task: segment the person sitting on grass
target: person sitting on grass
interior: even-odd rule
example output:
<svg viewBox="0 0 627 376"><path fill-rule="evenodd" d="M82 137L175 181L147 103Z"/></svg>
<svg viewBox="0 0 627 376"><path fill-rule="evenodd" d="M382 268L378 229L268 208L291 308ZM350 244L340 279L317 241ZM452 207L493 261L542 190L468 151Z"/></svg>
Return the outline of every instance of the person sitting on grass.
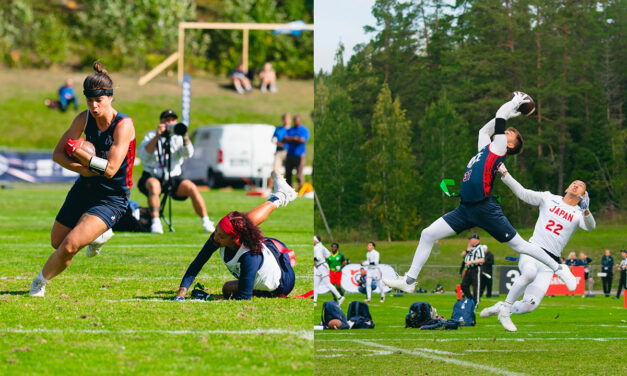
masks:
<svg viewBox="0 0 627 376"><path fill-rule="evenodd" d="M226 267L236 279L224 283L222 290L222 298L226 299L249 300L252 296L261 297L274 297L287 296L293 289L295 282L295 275L290 263L281 252L280 248L283 244L273 239L265 238L258 226L267 219L274 210L281 206L285 206L296 198L297 194L285 181L282 176L273 171L274 187L274 192L268 200L247 213L231 212L221 219L216 230L209 238L197 256L188 268L181 282L179 290L174 300L182 301L197 275L215 251L220 247L220 256Z"/></svg>
<svg viewBox="0 0 627 376"><path fill-rule="evenodd" d="M59 96L57 101L49 99L45 99L45 105L53 110L57 108L64 113L67 109L70 103L73 103L75 110L78 110L78 101L75 92L73 88L73 80L70 78L68 78L63 86L60 87L58 91Z"/></svg>
<svg viewBox="0 0 627 376"><path fill-rule="evenodd" d="M268 90L273 93L277 92L278 90L276 86L276 73L272 66L270 62L266 62L263 67L263 70L259 74L259 78L261 79L260 90L263 92L267 92Z"/></svg>
<svg viewBox="0 0 627 376"><path fill-rule="evenodd" d="M236 69L234 69L229 72L229 76L234 87L236 91L240 94L244 94L248 91L252 91L252 86L250 80L246 74L244 69L243 64L239 64Z"/></svg>

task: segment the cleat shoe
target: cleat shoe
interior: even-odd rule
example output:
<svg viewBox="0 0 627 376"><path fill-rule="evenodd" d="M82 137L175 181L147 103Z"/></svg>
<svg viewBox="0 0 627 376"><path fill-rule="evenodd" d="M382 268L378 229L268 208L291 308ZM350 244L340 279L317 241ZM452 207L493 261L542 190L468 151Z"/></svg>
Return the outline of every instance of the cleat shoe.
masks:
<svg viewBox="0 0 627 376"><path fill-rule="evenodd" d="M492 316L497 315L500 313L500 309L503 303L501 302L497 302L497 303L490 307L488 307L484 309L480 312L480 317L482 318L486 318Z"/></svg>
<svg viewBox="0 0 627 376"><path fill-rule="evenodd" d="M404 276L398 276L397 278L393 280L385 279L383 281L384 284L393 289L401 290L402 291L406 293L413 293L415 289L416 285L416 283L408 284L406 282L406 277Z"/></svg>
<svg viewBox="0 0 627 376"><path fill-rule="evenodd" d="M577 281L575 277L567 266L560 264L558 270L554 272L558 276L561 281L565 283L567 288L571 291L575 291L575 290L577 286Z"/></svg>
<svg viewBox="0 0 627 376"><path fill-rule="evenodd" d="M505 309L504 304L503 307L500 311L498 315L498 319L504 328L506 330L510 332L516 332L517 330L516 326L514 324L511 319L511 313L509 309Z"/></svg>
<svg viewBox="0 0 627 376"><path fill-rule="evenodd" d="M341 296L338 300L338 305L339 303L340 307L345 300L345 297L343 296Z"/></svg>
<svg viewBox="0 0 627 376"><path fill-rule="evenodd" d="M281 206L285 206L296 198L298 194L285 180L280 174L273 170L271 174L273 181L273 186L274 196L280 199Z"/></svg>
<svg viewBox="0 0 627 376"><path fill-rule="evenodd" d="M180 296L175 296L177 297L174 297L173 301L183 301L185 300L184 297Z"/></svg>
<svg viewBox="0 0 627 376"><path fill-rule="evenodd" d="M380 303L384 303L385 301L385 297L382 297L380 301Z"/></svg>
<svg viewBox="0 0 627 376"><path fill-rule="evenodd" d="M371 301L371 299L365 299L364 302L366 303L370 303Z"/></svg>
<svg viewBox="0 0 627 376"><path fill-rule="evenodd" d="M215 226L214 222L207 218L208 219L203 219L202 227L203 227L205 233L213 233L215 230Z"/></svg>
<svg viewBox="0 0 627 376"><path fill-rule="evenodd" d="M91 243L87 247L85 253L87 257L94 257L98 255L103 246L114 234L112 229L108 229Z"/></svg>
<svg viewBox="0 0 627 376"><path fill-rule="evenodd" d="M45 295L46 282L42 277L38 276L33 280L29 294L34 297L44 297Z"/></svg>
<svg viewBox="0 0 627 376"><path fill-rule="evenodd" d="M151 233L154 233L163 234L163 228L161 223L160 220L156 220L152 222L151 227Z"/></svg>

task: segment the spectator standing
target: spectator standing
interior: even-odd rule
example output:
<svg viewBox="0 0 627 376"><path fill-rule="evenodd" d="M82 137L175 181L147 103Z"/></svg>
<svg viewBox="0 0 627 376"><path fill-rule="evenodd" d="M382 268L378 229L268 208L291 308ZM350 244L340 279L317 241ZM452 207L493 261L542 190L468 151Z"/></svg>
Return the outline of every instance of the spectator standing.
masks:
<svg viewBox="0 0 627 376"><path fill-rule="evenodd" d="M484 291L486 291L486 297L490 298L492 295L492 281L494 259L494 255L490 251L486 249L485 254L485 261L481 268L481 291L479 296L483 296Z"/></svg>
<svg viewBox="0 0 627 376"><path fill-rule="evenodd" d="M588 296L590 297L594 296L592 292L592 288L594 281L591 276L590 272L590 268L589 264L593 261L591 258L586 256L584 252L580 252L579 257L575 262L575 266L584 266L585 276L585 280L588 286Z"/></svg>
<svg viewBox="0 0 627 376"><path fill-rule="evenodd" d="M282 124L276 127L272 137L272 141L277 144L276 148L273 169L280 172L280 168L285 168L285 163L289 144L286 144L284 139L287 133L290 128L291 122L291 115L288 113L284 113L281 118ZM268 186L272 186L271 181Z"/></svg>
<svg viewBox="0 0 627 376"><path fill-rule="evenodd" d="M613 275L614 260L609 249L605 249L602 259L601 258L602 272L606 275L602 276L603 289L605 297L609 297L611 292L611 287L612 283Z"/></svg>
<svg viewBox="0 0 627 376"><path fill-rule="evenodd" d="M344 291L341 286L342 274L342 269L346 264L346 260L343 255L339 251L339 243L332 243L332 248L331 253L326 260L328 265L330 269L330 280L331 284L335 286L342 296L344 296Z"/></svg>
<svg viewBox="0 0 627 376"><path fill-rule="evenodd" d="M623 289L627 288L627 250L623 249L621 252L622 259L621 263L617 266L617 268L620 272L620 279L615 299L619 299L622 291L623 291Z"/></svg>
<svg viewBox="0 0 627 376"><path fill-rule="evenodd" d="M381 296L381 303L385 302L385 292L384 287L382 283L382 276L381 272L379 268L380 258L380 254L375 248L376 246L374 242L369 242L367 246L368 250L366 256L366 261L362 262L362 265L366 266L367 270L366 281L366 292L367 298L364 302L370 302L371 298L372 290L373 286L378 286L380 290Z"/></svg>
<svg viewBox="0 0 627 376"><path fill-rule="evenodd" d="M564 263L565 265L570 266L575 266L577 263L576 257L576 253L574 252L570 252L567 258Z"/></svg>
<svg viewBox="0 0 627 376"><path fill-rule="evenodd" d="M465 296L472 299L476 302L477 301L478 287L480 267L485 261L485 251L487 250L487 246L480 244L480 237L476 234L472 234L469 238L464 261L466 270L463 276L461 284L461 289ZM471 294L470 287L472 285L473 292Z"/></svg>
<svg viewBox="0 0 627 376"><path fill-rule="evenodd" d="M268 90L273 93L277 92L276 79L276 73L272 66L270 62L266 62L263 67L263 70L259 73L259 77L261 81L260 88L261 92L267 92Z"/></svg>
<svg viewBox="0 0 627 376"><path fill-rule="evenodd" d="M294 123L292 127L288 129L283 141L289 144L285 165L286 169L285 177L287 182L292 186L292 177L293 169L296 168L299 182L299 186L305 185L304 172L303 172L305 164L306 150L306 144L310 136L310 132L302 123L302 119L300 115L294 115Z"/></svg>

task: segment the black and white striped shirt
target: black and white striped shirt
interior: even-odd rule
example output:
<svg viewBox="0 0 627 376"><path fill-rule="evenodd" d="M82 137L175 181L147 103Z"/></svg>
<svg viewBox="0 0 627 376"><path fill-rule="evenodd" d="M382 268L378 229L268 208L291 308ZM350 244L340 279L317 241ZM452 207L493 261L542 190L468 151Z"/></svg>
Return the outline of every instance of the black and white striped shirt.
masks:
<svg viewBox="0 0 627 376"><path fill-rule="evenodd" d="M473 263L472 262L478 259L485 258L485 251L489 248L485 245L479 244L477 245L478 246L472 247L470 251L467 251L464 261L465 263L469 262ZM481 265L479 264L472 264L469 266L466 268L470 268Z"/></svg>

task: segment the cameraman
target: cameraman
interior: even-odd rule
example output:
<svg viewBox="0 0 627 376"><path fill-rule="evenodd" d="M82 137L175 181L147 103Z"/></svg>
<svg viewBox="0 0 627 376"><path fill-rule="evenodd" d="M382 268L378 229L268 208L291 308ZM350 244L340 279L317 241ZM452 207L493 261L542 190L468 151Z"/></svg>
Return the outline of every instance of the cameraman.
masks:
<svg viewBox="0 0 627 376"><path fill-rule="evenodd" d="M138 148L138 154L143 164L143 173L138 183L139 190L148 197L148 203L152 218L151 233L164 233L159 216L160 203L159 196L171 183L171 198L182 201L190 196L195 211L202 219L202 226L205 232L212 233L215 229L214 224L207 215L205 204L195 184L189 180L181 178L182 170L181 168L185 158L189 158L193 155L194 149L190 139L181 127L176 127L178 118L175 112L169 109L162 112L160 116L160 123L156 130L148 132ZM170 145L169 156L167 150L168 140ZM170 161L170 171L168 171L168 157Z"/></svg>

